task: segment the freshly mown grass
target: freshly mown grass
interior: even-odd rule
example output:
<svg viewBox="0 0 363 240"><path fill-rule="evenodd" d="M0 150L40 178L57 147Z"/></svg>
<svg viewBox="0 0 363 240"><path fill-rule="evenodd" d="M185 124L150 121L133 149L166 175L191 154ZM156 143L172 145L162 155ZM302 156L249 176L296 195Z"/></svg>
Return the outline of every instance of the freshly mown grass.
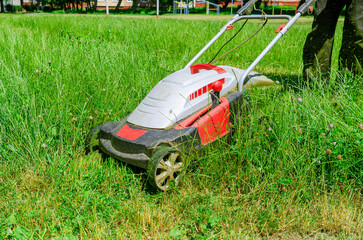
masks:
<svg viewBox="0 0 363 240"><path fill-rule="evenodd" d="M312 90L299 83L302 66L301 57L304 40L311 27L311 22L302 21L296 24L258 65L256 70L280 82L274 87L250 89L251 110L242 117L231 134L198 152L187 155L188 166L181 186L164 193L156 193L149 186L144 172L109 158L105 160L97 153L84 155L84 139L91 127L110 121L118 121L131 112L157 82L174 71L181 69L223 25L224 21L174 18L169 16L158 18L52 15L32 16L0 14L0 239L105 239L120 238L143 239L165 238L188 239L252 239L269 237L273 239L307 239L361 238L362 220L363 131L360 126L363 122L362 76L352 76L349 71L341 72L334 70L332 83L328 86L317 84ZM217 64L246 68L274 36L274 31L281 23L273 21L255 38ZM235 45L245 39L259 27L262 22L252 21L230 45ZM208 52L198 62L207 62L224 41L219 41L213 51ZM341 37L341 21L338 26L334 58L336 59Z"/></svg>

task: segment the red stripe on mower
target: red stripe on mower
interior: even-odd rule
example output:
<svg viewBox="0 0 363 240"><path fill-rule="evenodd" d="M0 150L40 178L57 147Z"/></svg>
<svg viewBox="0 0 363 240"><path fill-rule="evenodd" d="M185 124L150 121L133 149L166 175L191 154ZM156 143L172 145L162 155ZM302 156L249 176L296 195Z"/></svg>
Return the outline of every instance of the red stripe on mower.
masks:
<svg viewBox="0 0 363 240"><path fill-rule="evenodd" d="M130 128L126 123L116 134L118 136L125 139L130 140L132 141L137 139L147 132L146 130L134 129Z"/></svg>
<svg viewBox="0 0 363 240"><path fill-rule="evenodd" d="M192 100L204 94L208 91L213 90L213 85L217 82L221 82L223 85L225 82L225 78L223 78L218 80L217 80L199 89L190 95L190 100Z"/></svg>

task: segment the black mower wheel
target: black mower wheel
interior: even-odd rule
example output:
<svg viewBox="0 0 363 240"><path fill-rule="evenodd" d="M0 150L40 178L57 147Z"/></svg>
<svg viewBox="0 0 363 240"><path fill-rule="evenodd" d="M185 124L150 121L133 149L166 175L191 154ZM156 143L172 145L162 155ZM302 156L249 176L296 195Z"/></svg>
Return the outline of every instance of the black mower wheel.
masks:
<svg viewBox="0 0 363 240"><path fill-rule="evenodd" d="M86 154L88 154L97 150L99 145L99 132L101 128L101 126L95 126L97 127L93 127L88 134L85 141L85 148Z"/></svg>
<svg viewBox="0 0 363 240"><path fill-rule="evenodd" d="M181 176L182 171L184 168L184 160L181 152L174 148L162 148L154 153L150 160L147 169L147 174L149 182L153 187L159 190L164 191L168 190L171 182L175 181L175 185L177 185Z"/></svg>

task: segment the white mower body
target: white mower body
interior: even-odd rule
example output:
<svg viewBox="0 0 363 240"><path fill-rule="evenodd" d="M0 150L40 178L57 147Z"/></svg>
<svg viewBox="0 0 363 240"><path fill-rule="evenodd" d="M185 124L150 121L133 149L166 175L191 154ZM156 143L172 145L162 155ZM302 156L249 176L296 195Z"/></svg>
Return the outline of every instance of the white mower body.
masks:
<svg viewBox="0 0 363 240"><path fill-rule="evenodd" d="M149 93L127 119L127 122L139 126L155 129L165 129L170 127L179 121L198 111L211 103L211 97L209 93L212 84L218 81L222 81L223 87L220 94L222 96L236 87L237 83L236 77L243 75L243 70L228 66L218 66L219 71L201 69L196 73L193 74L191 68L188 67L173 73L160 81Z"/></svg>

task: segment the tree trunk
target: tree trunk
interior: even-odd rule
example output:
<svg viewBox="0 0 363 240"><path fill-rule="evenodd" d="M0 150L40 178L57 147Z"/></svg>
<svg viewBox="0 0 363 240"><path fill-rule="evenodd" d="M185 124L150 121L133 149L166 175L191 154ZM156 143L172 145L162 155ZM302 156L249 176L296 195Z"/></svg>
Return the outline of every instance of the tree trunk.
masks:
<svg viewBox="0 0 363 240"><path fill-rule="evenodd" d="M117 7L116 5L115 12L119 12L119 10L122 0L118 0Z"/></svg>
<svg viewBox="0 0 363 240"><path fill-rule="evenodd" d="M96 11L97 9L97 0L94 0L93 11Z"/></svg>
<svg viewBox="0 0 363 240"><path fill-rule="evenodd" d="M40 2L37 1L36 4L36 11L39 11L40 7ZM0 1L1 1L2 0L0 0Z"/></svg>
<svg viewBox="0 0 363 240"><path fill-rule="evenodd" d="M0 0L0 12L5 12L4 9L4 5L3 0Z"/></svg>
<svg viewBox="0 0 363 240"><path fill-rule="evenodd" d="M136 13L136 9L138 4L138 0L133 0L132 9L133 13Z"/></svg>
<svg viewBox="0 0 363 240"><path fill-rule="evenodd" d="M85 8L85 9L87 13L90 9L90 2L91 1L87 0Z"/></svg>

